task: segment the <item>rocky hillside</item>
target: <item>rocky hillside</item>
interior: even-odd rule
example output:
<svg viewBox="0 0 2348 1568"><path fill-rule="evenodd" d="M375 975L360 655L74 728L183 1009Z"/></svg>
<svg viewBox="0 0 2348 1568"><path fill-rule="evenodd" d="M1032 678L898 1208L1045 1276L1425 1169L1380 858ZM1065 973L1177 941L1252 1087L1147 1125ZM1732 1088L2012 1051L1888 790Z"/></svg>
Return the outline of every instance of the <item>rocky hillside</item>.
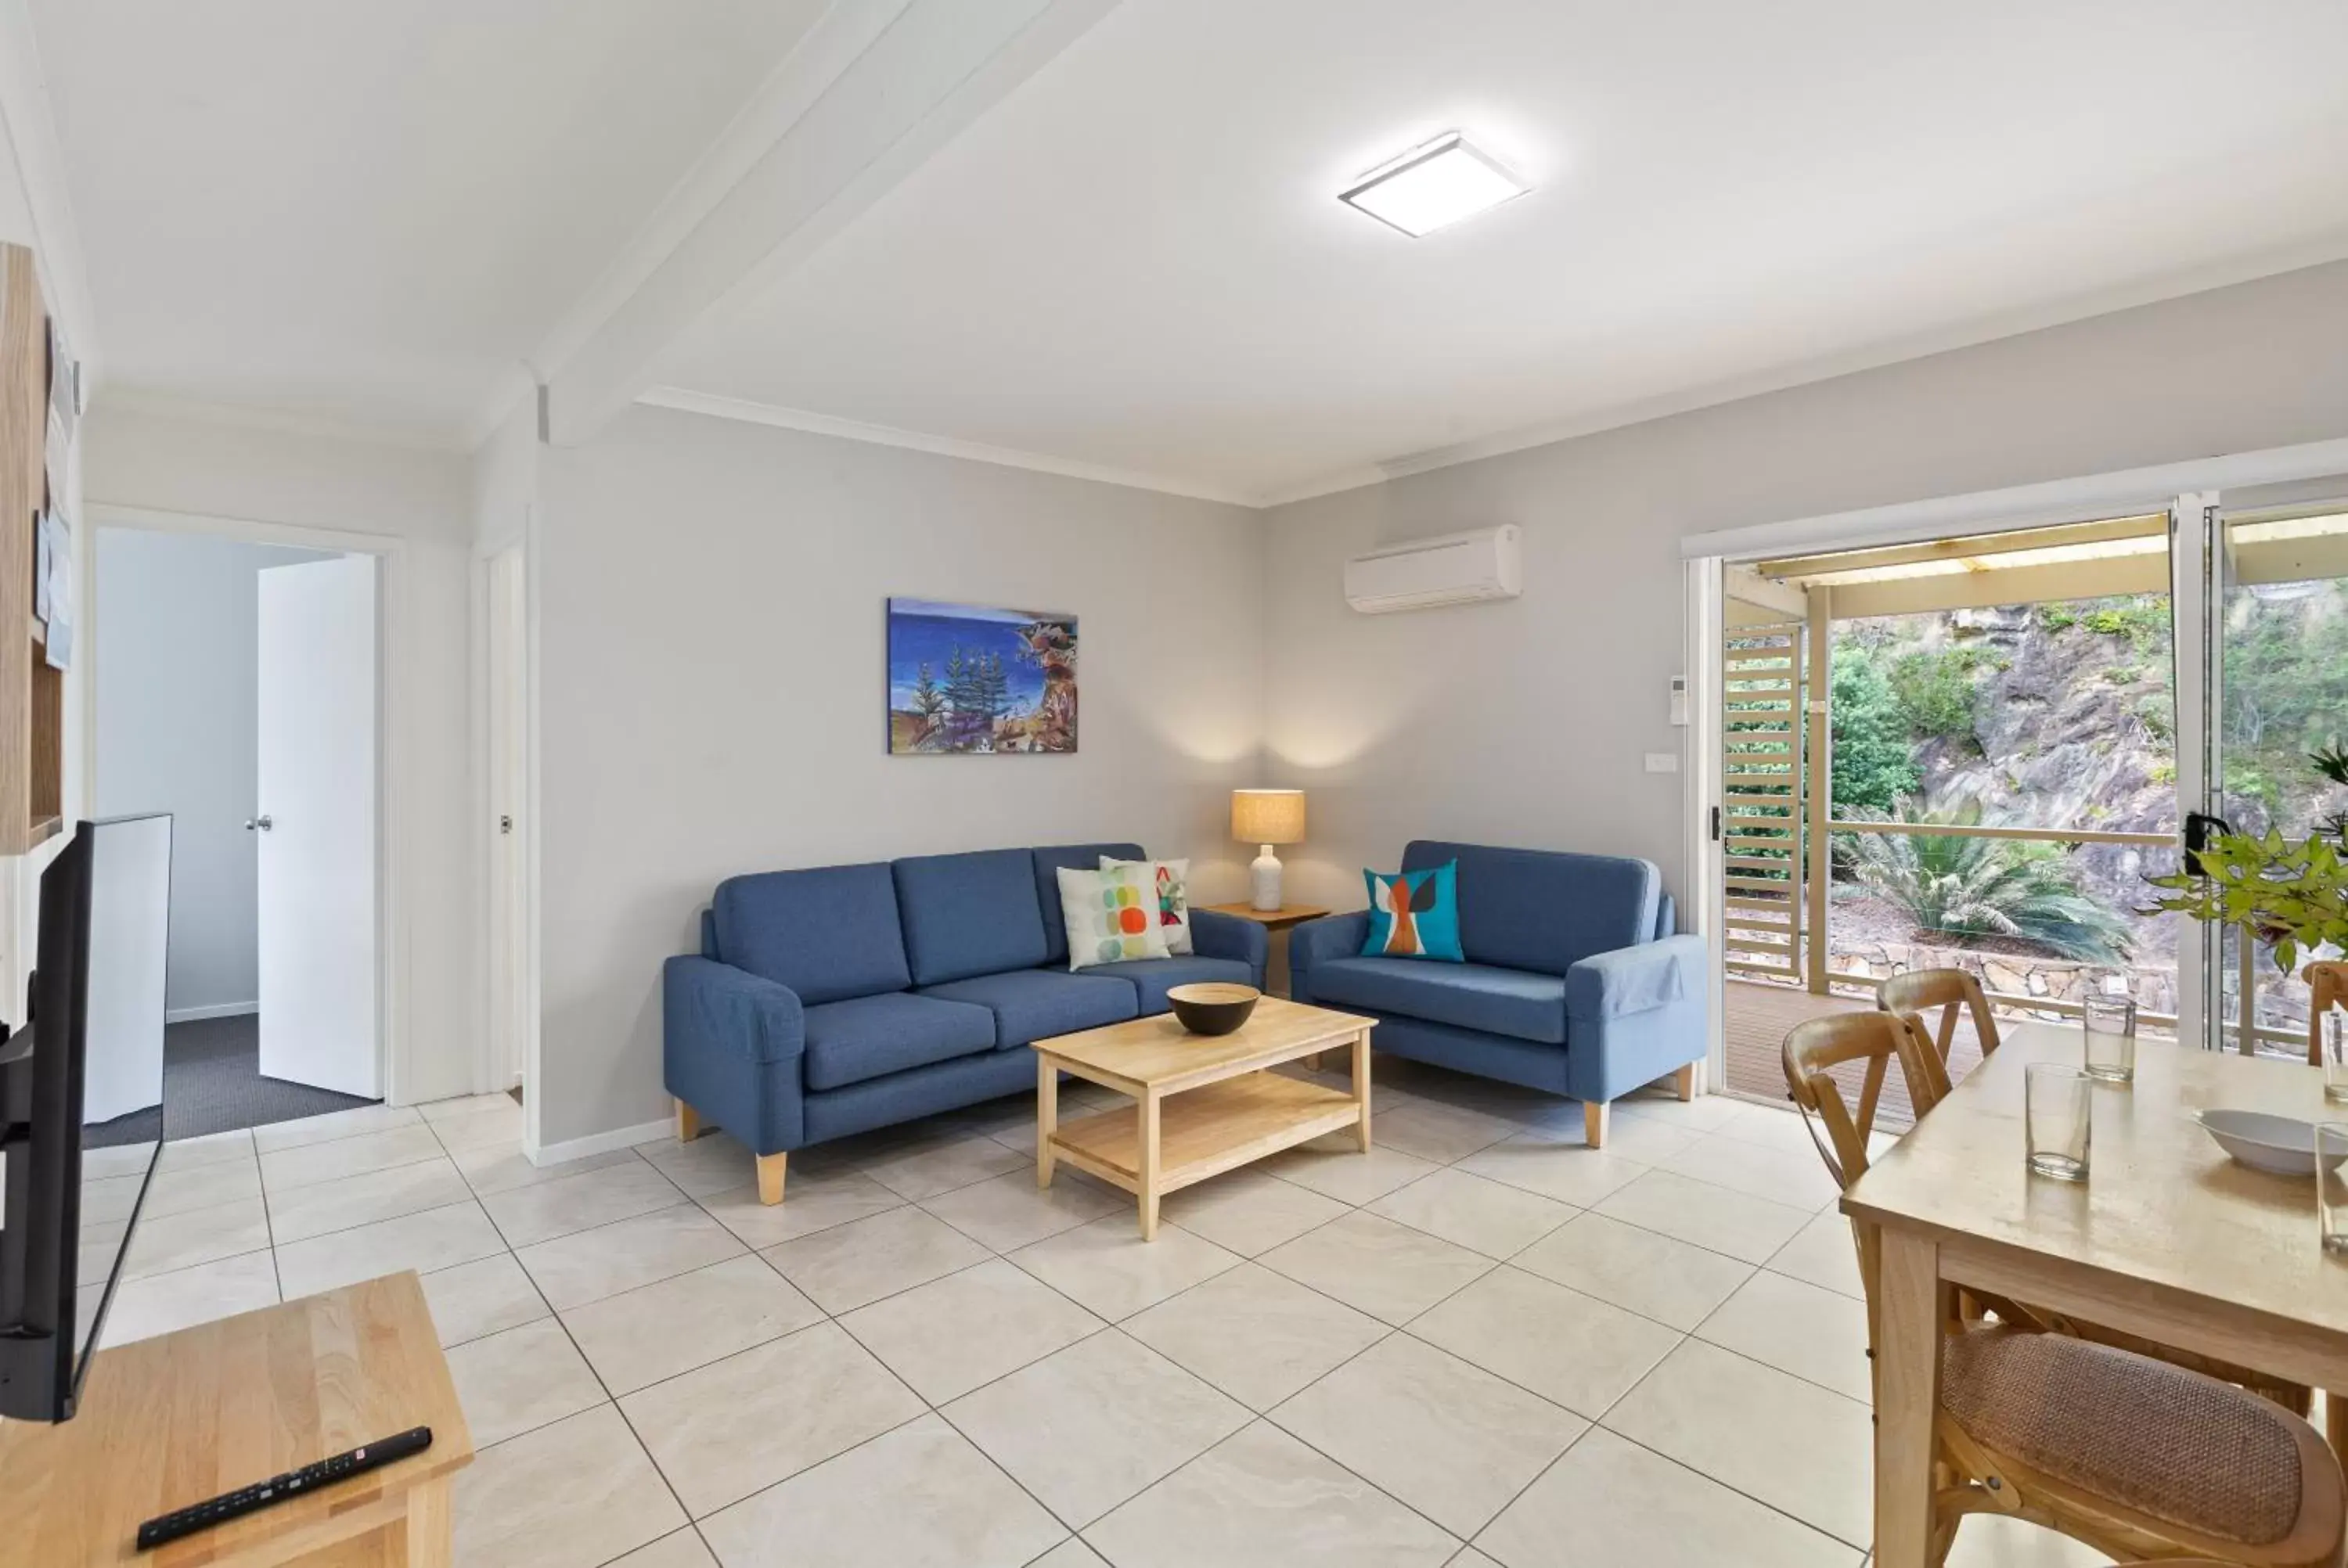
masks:
<svg viewBox="0 0 2348 1568"><path fill-rule="evenodd" d="M1977 798L1986 822L2172 834L2177 829L2171 640L2166 596L2132 597L1860 620L1838 624L1835 650L1836 807L1888 810L1903 796L1931 810ZM2336 582L2245 590L2230 606L2227 648L2227 811L2239 825L2303 833L2341 803L2303 764L2306 749L2348 733L2348 596ZM2077 887L2116 910L2133 910L2145 901L2144 875L2171 868L2172 853L2125 845L2084 845L2065 857ZM2160 962L2174 955L2174 934L2165 916L2132 920L2137 962Z"/></svg>

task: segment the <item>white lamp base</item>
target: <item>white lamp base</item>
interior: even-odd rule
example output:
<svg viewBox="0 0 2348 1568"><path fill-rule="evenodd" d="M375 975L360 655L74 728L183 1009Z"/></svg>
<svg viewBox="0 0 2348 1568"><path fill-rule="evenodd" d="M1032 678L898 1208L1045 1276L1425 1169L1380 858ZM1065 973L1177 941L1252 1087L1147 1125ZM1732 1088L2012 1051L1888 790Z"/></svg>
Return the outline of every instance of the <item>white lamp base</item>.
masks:
<svg viewBox="0 0 2348 1568"><path fill-rule="evenodd" d="M1259 856L1251 866L1251 905L1257 911L1275 912L1282 907L1282 864L1274 854L1272 845L1262 845Z"/></svg>

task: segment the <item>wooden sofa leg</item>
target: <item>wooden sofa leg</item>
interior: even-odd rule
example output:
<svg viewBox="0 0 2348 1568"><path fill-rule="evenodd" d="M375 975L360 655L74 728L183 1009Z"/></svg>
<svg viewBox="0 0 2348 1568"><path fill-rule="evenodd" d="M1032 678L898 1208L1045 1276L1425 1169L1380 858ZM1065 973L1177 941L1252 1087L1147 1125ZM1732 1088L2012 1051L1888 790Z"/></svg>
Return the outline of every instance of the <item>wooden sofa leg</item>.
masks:
<svg viewBox="0 0 2348 1568"><path fill-rule="evenodd" d="M691 1143L699 1137L704 1130L698 1112L679 1098L675 1102L677 1138L680 1143Z"/></svg>
<svg viewBox="0 0 2348 1568"><path fill-rule="evenodd" d="M1705 1084L1705 1062L1696 1061L1685 1065L1676 1071L1673 1076L1678 1099L1683 1102L1691 1102L1704 1092Z"/></svg>
<svg viewBox="0 0 2348 1568"><path fill-rule="evenodd" d="M786 1177L787 1152L757 1156L757 1180L761 1204L767 1205L778 1204L783 1201Z"/></svg>
<svg viewBox="0 0 2348 1568"><path fill-rule="evenodd" d="M1602 1148L1606 1135L1610 1108L1609 1102L1584 1102L1586 1145L1592 1149Z"/></svg>

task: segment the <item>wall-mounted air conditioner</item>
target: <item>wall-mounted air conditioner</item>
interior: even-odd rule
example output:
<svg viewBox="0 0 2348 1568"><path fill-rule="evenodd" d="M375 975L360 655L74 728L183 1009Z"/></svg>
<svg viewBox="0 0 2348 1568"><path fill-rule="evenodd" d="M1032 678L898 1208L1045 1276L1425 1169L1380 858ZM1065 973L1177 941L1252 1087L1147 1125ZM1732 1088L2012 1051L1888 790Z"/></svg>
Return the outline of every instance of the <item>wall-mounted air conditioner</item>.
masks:
<svg viewBox="0 0 2348 1568"><path fill-rule="evenodd" d="M1520 555L1521 528L1512 524L1478 531L1408 542L1348 559L1344 569L1344 590L1348 605L1361 613L1375 614L1519 596L1522 591Z"/></svg>

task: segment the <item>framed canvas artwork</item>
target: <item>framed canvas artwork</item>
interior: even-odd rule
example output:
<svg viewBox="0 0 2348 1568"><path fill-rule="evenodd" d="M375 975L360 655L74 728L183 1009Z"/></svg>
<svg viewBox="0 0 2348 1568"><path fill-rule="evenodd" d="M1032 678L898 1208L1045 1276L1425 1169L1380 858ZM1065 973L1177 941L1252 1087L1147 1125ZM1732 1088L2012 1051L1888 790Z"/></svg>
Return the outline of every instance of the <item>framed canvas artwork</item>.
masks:
<svg viewBox="0 0 2348 1568"><path fill-rule="evenodd" d="M1075 753L1077 748L1077 620L1072 615L891 597L887 605L889 750L893 754Z"/></svg>

